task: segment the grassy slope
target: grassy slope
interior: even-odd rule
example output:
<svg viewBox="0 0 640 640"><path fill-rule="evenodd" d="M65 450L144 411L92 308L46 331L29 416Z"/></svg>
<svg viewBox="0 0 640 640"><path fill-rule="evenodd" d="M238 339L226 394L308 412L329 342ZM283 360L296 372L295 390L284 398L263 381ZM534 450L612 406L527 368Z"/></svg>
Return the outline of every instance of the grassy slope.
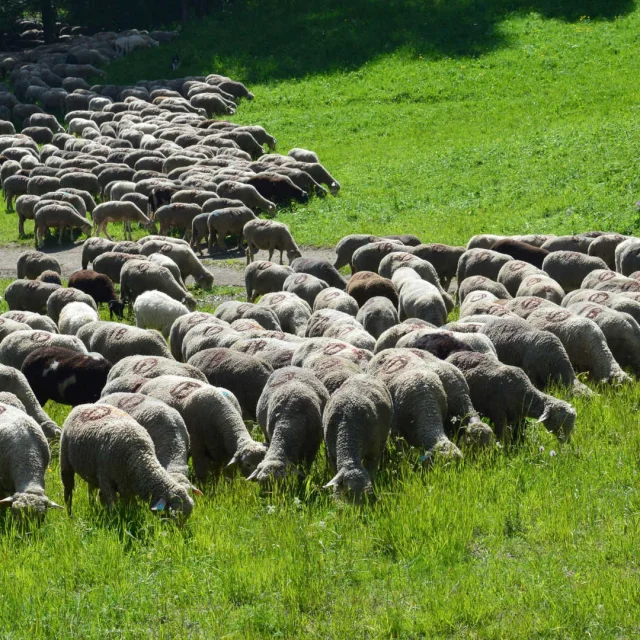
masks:
<svg viewBox="0 0 640 640"><path fill-rule="evenodd" d="M110 516L90 506L80 481L74 519L53 512L39 531L24 531L0 514L0 634L4 637L268 637L376 638L439 637L630 637L638 634L638 467L640 386L620 392L605 390L594 401L576 401L579 417L574 442L562 447L535 425L521 448L468 457L463 466L422 472L413 456L393 452L378 481L378 503L360 510L335 504L319 488L329 475L321 458L307 483L267 496L239 478L212 486L184 530L156 520L142 509ZM263 123L278 136L283 149L302 145L317 150L344 187L340 196L282 215L303 243L329 243L350 230L419 232L425 239L461 242L482 231L581 230L591 227L634 228L638 195L636 59L632 56L640 22L638 10L610 23L581 20L569 1L555 9L533 2L539 14L508 17L472 11L483 3L424 3L430 17L408 13L388 23L328 3L325 13L273 21L268 4L255 29L201 27L179 44L184 73L217 70L250 79L259 98L242 106L238 120ZM114 80L164 74L171 54L161 49L113 68ZM53 499L62 500L55 455L47 485ZM631 10L630 3L610 2L611 16ZM67 411L54 405L48 408L61 423ZM584 13L595 17L600 4L592 1ZM295 34L299 22L313 33Z"/></svg>

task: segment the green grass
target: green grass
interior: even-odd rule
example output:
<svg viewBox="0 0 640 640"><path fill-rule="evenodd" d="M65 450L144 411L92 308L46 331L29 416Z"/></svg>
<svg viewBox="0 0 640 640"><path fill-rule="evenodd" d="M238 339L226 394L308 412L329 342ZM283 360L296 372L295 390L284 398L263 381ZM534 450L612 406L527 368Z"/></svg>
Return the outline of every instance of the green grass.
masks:
<svg viewBox="0 0 640 640"><path fill-rule="evenodd" d="M154 518L144 507L108 514L88 503L82 481L76 493L74 518L53 511L40 529L25 529L0 513L0 636L4 638L215 638L631 638L640 634L639 530L640 385L602 390L593 400L575 399L578 416L574 441L562 446L534 423L522 445L467 456L463 464L422 469L413 452L390 451L376 483L377 502L360 508L334 502L320 487L330 476L322 454L306 481L269 494L237 477L208 488L185 528ZM177 43L111 65L109 82L164 76L175 51L184 62L179 74L222 71L249 82L257 100L242 104L235 121L263 124L278 137L281 152L298 145L316 150L343 187L339 196L279 213L301 244L326 245L348 232L417 233L426 241L465 242L474 233L570 232L598 228L632 231L637 228L640 195L638 98L640 11L634 2L427 0L423 3L329 0L319 5L267 0L191 27ZM199 299L209 309L243 291L225 287ZM54 501L63 500L55 454L46 487ZM0 215L0 237L6 243L17 236L15 217ZM60 424L69 410L55 405L46 407Z"/></svg>

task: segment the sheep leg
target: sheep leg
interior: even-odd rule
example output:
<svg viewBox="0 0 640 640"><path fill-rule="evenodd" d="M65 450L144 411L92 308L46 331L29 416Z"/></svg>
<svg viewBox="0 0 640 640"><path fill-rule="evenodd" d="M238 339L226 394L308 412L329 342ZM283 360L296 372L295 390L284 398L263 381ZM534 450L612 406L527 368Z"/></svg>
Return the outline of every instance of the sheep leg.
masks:
<svg viewBox="0 0 640 640"><path fill-rule="evenodd" d="M280 265L283 265L283 251L281 248L280 253Z"/></svg>
<svg viewBox="0 0 640 640"><path fill-rule="evenodd" d="M59 246L62 245L62 239L64 231L64 225L61 225L60 227L58 240L58 244Z"/></svg>
<svg viewBox="0 0 640 640"><path fill-rule="evenodd" d="M19 232L19 236L20 238L24 238L25 237L24 224L25 219L21 216L19 216L18 221Z"/></svg>
<svg viewBox="0 0 640 640"><path fill-rule="evenodd" d="M64 498L67 508L68 514L71 515L72 511L72 506L73 492L75 484L75 473L73 468L66 458L66 456L63 451L61 451L60 460L61 477L64 490Z"/></svg>
<svg viewBox="0 0 640 640"><path fill-rule="evenodd" d="M117 494L115 488L109 480L103 476L99 476L98 480L100 491L100 499L102 503L110 509L114 507L116 503L117 499Z"/></svg>
<svg viewBox="0 0 640 640"><path fill-rule="evenodd" d="M112 237L108 234L107 227L107 223L103 223L103 225L101 225L101 227L104 232L106 237L109 241L113 241Z"/></svg>
<svg viewBox="0 0 640 640"><path fill-rule="evenodd" d="M203 451L192 451L192 462L195 476L199 482L204 483L209 475L211 468L211 461Z"/></svg>
<svg viewBox="0 0 640 640"><path fill-rule="evenodd" d="M272 257L275 249L271 248L269 250L269 255L268 259L270 262L272 261Z"/></svg>

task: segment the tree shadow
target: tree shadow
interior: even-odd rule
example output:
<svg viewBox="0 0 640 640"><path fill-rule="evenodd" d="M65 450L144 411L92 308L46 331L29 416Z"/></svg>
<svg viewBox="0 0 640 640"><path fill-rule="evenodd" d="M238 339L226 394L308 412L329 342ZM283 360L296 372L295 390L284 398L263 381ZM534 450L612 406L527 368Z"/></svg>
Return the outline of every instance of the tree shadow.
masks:
<svg viewBox="0 0 640 640"><path fill-rule="evenodd" d="M222 69L246 81L259 82L299 77L338 70L354 69L381 55L404 49L426 57L455 57L478 56L505 45L505 39L498 27L501 21L512 14L536 12L547 18L572 22L588 16L592 20L610 20L634 10L635 0L330 0L320 3L303 0L266 0L239 3L204 20L187 26L180 42L180 56L183 63L180 73L197 73L203 69ZM166 76L168 65L158 72Z"/></svg>

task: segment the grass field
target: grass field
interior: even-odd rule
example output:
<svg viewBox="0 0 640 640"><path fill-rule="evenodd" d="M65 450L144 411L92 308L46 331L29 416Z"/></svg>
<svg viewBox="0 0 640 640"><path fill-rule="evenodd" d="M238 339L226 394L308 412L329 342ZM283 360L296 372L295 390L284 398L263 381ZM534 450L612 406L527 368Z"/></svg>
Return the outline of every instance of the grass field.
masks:
<svg viewBox="0 0 640 640"><path fill-rule="evenodd" d="M640 494L638 490L640 384L620 390L602 389L594 400L574 399L579 416L573 441L564 446L534 423L522 445L467 456L463 464L422 469L416 453L390 450L376 484L377 501L360 508L334 502L320 487L330 476L322 455L307 480L268 494L239 477L209 487L185 528L154 518L144 507L109 515L88 503L82 481L76 493L74 518L52 511L41 529L23 529L0 512L0 638L267 638L628 638L640 636ZM280 152L296 145L314 149L343 186L340 195L280 214L301 244L327 245L349 232L416 233L426 241L464 242L475 233L567 232L601 228L634 233L639 222L640 174L637 148L640 130L639 58L640 10L635 2L476 0L393 2L328 0L320 6L293 0L252 4L190 28L174 46L139 54L111 67L109 81L124 82L146 77L166 77L174 50L183 59L180 74L220 71L249 82L257 100L242 104L235 121L262 124L278 138ZM56 455L47 478L50 497L62 502ZM0 239L15 240L15 216L0 215ZM48 405L51 415L61 424L68 410ZM208 306L223 297L239 291L215 291Z"/></svg>

